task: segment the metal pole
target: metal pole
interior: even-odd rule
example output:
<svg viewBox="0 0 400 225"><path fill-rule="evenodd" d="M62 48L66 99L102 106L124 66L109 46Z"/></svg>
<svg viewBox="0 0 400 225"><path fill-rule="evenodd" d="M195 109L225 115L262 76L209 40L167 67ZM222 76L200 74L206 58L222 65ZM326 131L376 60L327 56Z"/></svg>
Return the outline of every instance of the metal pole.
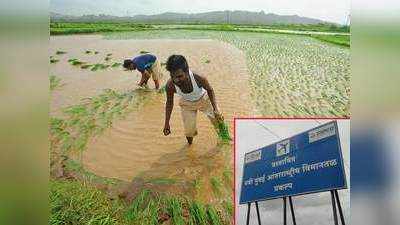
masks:
<svg viewBox="0 0 400 225"><path fill-rule="evenodd" d="M261 225L260 213L259 212L258 202L256 200L255 203L256 207L258 222L258 224Z"/></svg>
<svg viewBox="0 0 400 225"><path fill-rule="evenodd" d="M338 192L337 190L334 190L334 192L336 200L338 207L340 217L341 221L341 224L344 225L345 225L345 222L342 209L339 197Z"/></svg>
<svg viewBox="0 0 400 225"><path fill-rule="evenodd" d="M247 216L247 223L245 224L249 225L250 213L250 208L251 204L249 201L248 205Z"/></svg>
<svg viewBox="0 0 400 225"><path fill-rule="evenodd" d="M296 225L296 220L295 216L293 202L292 203L292 198L293 197L289 196L289 200L291 212L293 225Z"/></svg>
<svg viewBox="0 0 400 225"><path fill-rule="evenodd" d="M331 190L330 193L331 191L331 199L333 212L334 222L335 225L338 225L338 221L336 207L334 193L335 192Z"/></svg>
<svg viewBox="0 0 400 225"><path fill-rule="evenodd" d="M287 212L286 207L286 197L284 197L283 200L283 224L286 225L287 225L287 221L286 210Z"/></svg>

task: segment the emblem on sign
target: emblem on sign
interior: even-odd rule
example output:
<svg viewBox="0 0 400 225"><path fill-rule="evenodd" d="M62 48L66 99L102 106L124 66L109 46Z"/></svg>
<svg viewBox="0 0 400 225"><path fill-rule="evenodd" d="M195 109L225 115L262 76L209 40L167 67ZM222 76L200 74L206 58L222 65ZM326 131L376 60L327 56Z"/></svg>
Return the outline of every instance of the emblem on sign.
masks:
<svg viewBox="0 0 400 225"><path fill-rule="evenodd" d="M245 164L253 162L261 159L261 150L257 150L257 151L252 152L245 155Z"/></svg>
<svg viewBox="0 0 400 225"><path fill-rule="evenodd" d="M286 140L276 144L276 155L277 157L288 154L289 152L290 154L290 140Z"/></svg>

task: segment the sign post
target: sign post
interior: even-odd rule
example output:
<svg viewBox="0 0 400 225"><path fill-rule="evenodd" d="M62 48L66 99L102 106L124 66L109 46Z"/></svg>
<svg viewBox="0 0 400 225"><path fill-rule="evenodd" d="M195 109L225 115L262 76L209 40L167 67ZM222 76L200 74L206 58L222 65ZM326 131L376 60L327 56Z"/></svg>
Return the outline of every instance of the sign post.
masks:
<svg viewBox="0 0 400 225"><path fill-rule="evenodd" d="M260 224L260 219L258 207L258 202L272 199L283 198L283 224L287 225L287 197L289 201L293 224L296 225L296 220L292 198L294 196L327 191L331 191L331 196L333 211L335 225L337 225L338 221L336 205L337 204L341 222L344 225L344 218L337 190L343 189L347 188L343 159L340 144L337 122L333 121L259 149L248 153L245 156L242 184L240 199L240 204L248 204L247 224L249 224L250 208L252 202L256 203L257 216Z"/></svg>

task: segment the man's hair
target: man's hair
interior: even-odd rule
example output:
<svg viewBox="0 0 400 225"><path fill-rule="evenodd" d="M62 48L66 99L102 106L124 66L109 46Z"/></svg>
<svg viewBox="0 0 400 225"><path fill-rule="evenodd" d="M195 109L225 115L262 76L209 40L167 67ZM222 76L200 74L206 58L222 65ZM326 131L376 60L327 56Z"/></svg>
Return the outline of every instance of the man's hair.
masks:
<svg viewBox="0 0 400 225"><path fill-rule="evenodd" d="M166 69L170 72L174 72L178 70L178 69L182 69L184 72L188 72L189 69L188 64L184 56L180 55L171 55L168 59L166 65Z"/></svg>
<svg viewBox="0 0 400 225"><path fill-rule="evenodd" d="M131 65L134 64L132 60L130 59L125 59L123 65L124 68L128 68L130 64Z"/></svg>

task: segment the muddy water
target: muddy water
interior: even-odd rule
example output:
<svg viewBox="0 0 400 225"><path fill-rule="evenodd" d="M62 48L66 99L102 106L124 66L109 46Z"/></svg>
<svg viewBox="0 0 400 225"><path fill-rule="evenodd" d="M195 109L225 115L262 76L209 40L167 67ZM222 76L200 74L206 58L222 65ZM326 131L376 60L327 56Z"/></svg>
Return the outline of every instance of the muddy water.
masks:
<svg viewBox="0 0 400 225"><path fill-rule="evenodd" d="M96 95L106 88L118 90L126 90L137 88L136 83L141 79L137 72L122 71L122 67L116 68L110 68L94 72L69 65L67 59L73 58L92 63L104 62L104 58L107 53L112 53L112 62L120 62L125 58L134 56L143 50L154 53L164 63L170 54L182 54L188 59L189 65L193 71L208 78L215 91L218 105L233 132L233 116L248 116L254 112L249 96L248 77L245 58L241 51L228 44L212 40L105 40L98 36L61 36L51 37L49 53L61 61L50 66L50 73L62 78L62 86L53 92L51 98L51 115L60 115L63 107L79 103L80 99ZM209 180L210 176L220 176L226 168L231 166L231 146L221 148L217 146L217 136L205 115L198 113L198 127L199 135L195 138L193 146L187 147L183 133L183 129L178 102L179 97L175 96L174 110L170 121L172 134L164 138L162 132L164 121L164 109L165 95L150 91L149 96L150 100L144 105L131 113L123 120L115 121L112 127L99 136L92 139L83 155L83 163L86 169L100 176L111 177L129 181L135 177L162 178L191 182L197 179ZM68 51L66 55L55 55L56 50ZM85 50L100 51L97 55L84 53ZM168 76L164 68L164 83ZM149 81L149 86L153 89L153 83Z"/></svg>

